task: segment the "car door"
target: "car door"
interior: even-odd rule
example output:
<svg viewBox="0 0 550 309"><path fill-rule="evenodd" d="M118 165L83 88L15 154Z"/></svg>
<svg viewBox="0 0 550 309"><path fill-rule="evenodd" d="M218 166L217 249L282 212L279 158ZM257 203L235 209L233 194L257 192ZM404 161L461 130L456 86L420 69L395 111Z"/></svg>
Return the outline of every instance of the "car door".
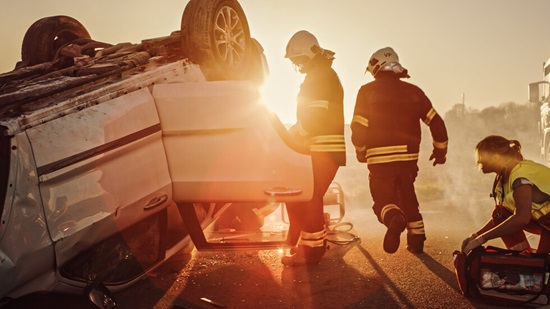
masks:
<svg viewBox="0 0 550 309"><path fill-rule="evenodd" d="M259 93L252 83L245 81L208 81L210 82L181 83L154 85L153 94L159 112L170 173L173 183L174 200L178 202L230 202L303 201L311 199L313 189L311 157L307 150L291 142L286 130L277 117L260 102Z"/></svg>
<svg viewBox="0 0 550 309"><path fill-rule="evenodd" d="M164 149L162 145L160 125L153 98L147 87L107 101L34 127L27 130L36 161L41 196L44 206L47 224L54 246L57 266L62 277L71 282L90 280L94 278L108 284L124 282L134 278L164 257L161 248L162 229L166 227L166 206L170 203L172 193Z"/></svg>
<svg viewBox="0 0 550 309"><path fill-rule="evenodd" d="M294 142L276 115L268 110L261 102L258 90L250 81L206 81L204 82L160 84L154 86L153 93L159 114L170 173L173 184L173 197L176 202L195 245L199 249L269 247L279 247L285 243L286 232L282 230L260 231L258 223L264 228L264 217L271 213L281 213L276 210L287 202L310 201L313 191L313 177L311 157L307 148ZM233 241L229 245L225 239L238 239L237 235L219 235L220 230L225 230L227 222L246 220L240 227L257 230L247 234L246 241L239 243ZM215 229L214 234L208 232L209 225ZM274 238L265 235L281 235ZM220 224L212 224L216 219ZM227 230L235 230L228 226Z"/></svg>

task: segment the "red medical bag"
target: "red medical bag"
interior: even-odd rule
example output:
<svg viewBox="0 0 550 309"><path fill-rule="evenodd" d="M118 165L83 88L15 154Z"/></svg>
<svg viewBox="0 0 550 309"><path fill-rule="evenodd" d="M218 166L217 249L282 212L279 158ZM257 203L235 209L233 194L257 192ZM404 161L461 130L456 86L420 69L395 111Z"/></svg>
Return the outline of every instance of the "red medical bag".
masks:
<svg viewBox="0 0 550 309"><path fill-rule="evenodd" d="M455 271L460 289L465 296L489 301L493 303L516 304L534 302L547 304L550 288L548 284L550 268L549 254L539 254L520 251L508 250L490 246L486 247L481 246L473 250L467 255L459 251L453 252Z"/></svg>

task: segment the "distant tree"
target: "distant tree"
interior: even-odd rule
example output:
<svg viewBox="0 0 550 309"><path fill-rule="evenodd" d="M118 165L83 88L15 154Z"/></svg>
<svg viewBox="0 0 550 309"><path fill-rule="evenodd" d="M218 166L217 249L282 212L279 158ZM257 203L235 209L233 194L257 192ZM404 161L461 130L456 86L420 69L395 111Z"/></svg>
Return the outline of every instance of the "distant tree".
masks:
<svg viewBox="0 0 550 309"><path fill-rule="evenodd" d="M478 171L474 154L474 149L477 143L486 136L494 134L521 141L524 155L530 159L538 160L538 112L533 104L519 104L512 102L507 102L500 105L487 107L481 110L469 108L461 104L456 104L443 116L449 135L449 146L446 164L438 169L431 169L430 162L426 159L419 161L422 166L420 171L431 171L427 173L421 173L418 183L418 190L422 197L434 199L438 196L445 199L449 204L464 205L475 205L481 202L491 204L492 200L488 198L488 192L492 183L492 175L483 175ZM422 153L431 153L431 140L427 138L428 142L422 144Z"/></svg>
<svg viewBox="0 0 550 309"><path fill-rule="evenodd" d="M492 106L479 110L466 108L461 104L457 104L450 109L445 115L444 119L448 129L451 143L455 144L454 139L456 142L470 144L460 146L467 146L473 148L477 142L485 136L494 134L503 136L512 139L517 139L523 144L524 152L533 153L537 153L538 143L538 111L536 106L532 104L518 104L514 102L507 102L497 106Z"/></svg>

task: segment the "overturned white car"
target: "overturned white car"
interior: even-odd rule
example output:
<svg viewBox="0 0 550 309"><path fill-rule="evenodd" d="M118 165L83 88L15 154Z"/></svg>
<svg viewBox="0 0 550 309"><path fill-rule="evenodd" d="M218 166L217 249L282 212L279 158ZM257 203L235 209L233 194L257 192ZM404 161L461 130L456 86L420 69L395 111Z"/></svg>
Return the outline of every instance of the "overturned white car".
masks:
<svg viewBox="0 0 550 309"><path fill-rule="evenodd" d="M138 44L108 44L92 40L83 25L66 15L41 18L29 28L23 41L21 61L14 70L0 75L0 197L3 202L0 206L0 304L28 295L54 292L79 294L87 287L100 284L112 291L126 287L193 242L198 249L281 247L287 243L284 229L276 238L264 229L264 218L285 202L310 200L313 191L311 159L306 149L292 141L283 124L260 102L257 85L263 81L267 68L261 47L250 35L246 19L237 1L191 0L183 13L181 29L166 37L145 40ZM249 236L245 239L227 236L238 236L245 229ZM254 223L242 224L248 214ZM242 225L232 226L233 218Z"/></svg>

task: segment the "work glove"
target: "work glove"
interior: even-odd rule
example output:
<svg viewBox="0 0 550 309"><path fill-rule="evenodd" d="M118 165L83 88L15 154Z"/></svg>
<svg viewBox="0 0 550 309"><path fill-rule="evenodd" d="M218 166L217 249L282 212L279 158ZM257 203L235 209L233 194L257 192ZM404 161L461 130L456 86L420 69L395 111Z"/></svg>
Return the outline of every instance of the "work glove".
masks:
<svg viewBox="0 0 550 309"><path fill-rule="evenodd" d="M434 148L434 149L429 159L430 161L434 160L433 165L434 166L438 164L444 164L446 161L446 149L442 149Z"/></svg>
<svg viewBox="0 0 550 309"><path fill-rule="evenodd" d="M482 245L488 241L481 235L476 237L476 234L472 234L468 239L464 240L463 245L462 251L467 254L472 250Z"/></svg>
<svg viewBox="0 0 550 309"><path fill-rule="evenodd" d="M356 151L356 157L358 161L358 162L362 163L366 163L367 162L366 153L365 151Z"/></svg>

